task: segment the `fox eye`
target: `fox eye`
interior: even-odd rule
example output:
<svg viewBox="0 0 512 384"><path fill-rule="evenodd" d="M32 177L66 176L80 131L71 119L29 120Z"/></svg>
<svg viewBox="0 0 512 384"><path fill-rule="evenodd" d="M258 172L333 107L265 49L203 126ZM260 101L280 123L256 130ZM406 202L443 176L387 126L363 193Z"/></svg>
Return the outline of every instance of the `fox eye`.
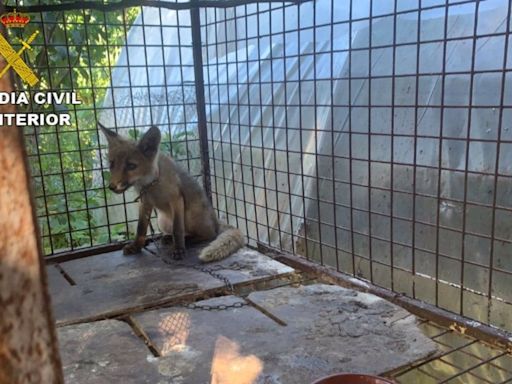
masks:
<svg viewBox="0 0 512 384"><path fill-rule="evenodd" d="M129 162L126 165L126 169L129 171L133 170L137 168L137 164Z"/></svg>

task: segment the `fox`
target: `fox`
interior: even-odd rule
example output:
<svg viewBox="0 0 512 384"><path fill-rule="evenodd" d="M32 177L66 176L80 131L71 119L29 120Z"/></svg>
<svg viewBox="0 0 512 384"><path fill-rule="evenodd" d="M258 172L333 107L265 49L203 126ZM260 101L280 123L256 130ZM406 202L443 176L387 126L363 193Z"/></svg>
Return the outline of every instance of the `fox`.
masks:
<svg viewBox="0 0 512 384"><path fill-rule="evenodd" d="M110 174L109 190L120 195L133 186L139 194L139 214L135 240L124 246L123 253L126 255L139 253L145 244L147 230L153 209L157 210L158 226L164 235L162 239L169 243L172 238L173 248L170 256L177 261L186 257L185 238L193 243L210 242L198 255L201 262L210 262L220 260L230 256L245 245L245 240L239 229L219 221L205 192L198 182L169 156L160 152L161 132L157 126L151 126L137 142L122 136L98 122L98 126L107 139Z"/></svg>

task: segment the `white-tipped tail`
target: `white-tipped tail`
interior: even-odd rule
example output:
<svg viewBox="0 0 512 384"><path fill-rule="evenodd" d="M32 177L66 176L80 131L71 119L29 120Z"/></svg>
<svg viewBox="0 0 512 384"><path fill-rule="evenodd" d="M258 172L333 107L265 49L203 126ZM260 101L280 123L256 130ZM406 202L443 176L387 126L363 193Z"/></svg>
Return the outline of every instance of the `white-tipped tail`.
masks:
<svg viewBox="0 0 512 384"><path fill-rule="evenodd" d="M223 259L229 256L245 245L245 240L239 229L226 225L221 225L221 231L217 237L206 247L200 252L199 259L204 262L210 262Z"/></svg>

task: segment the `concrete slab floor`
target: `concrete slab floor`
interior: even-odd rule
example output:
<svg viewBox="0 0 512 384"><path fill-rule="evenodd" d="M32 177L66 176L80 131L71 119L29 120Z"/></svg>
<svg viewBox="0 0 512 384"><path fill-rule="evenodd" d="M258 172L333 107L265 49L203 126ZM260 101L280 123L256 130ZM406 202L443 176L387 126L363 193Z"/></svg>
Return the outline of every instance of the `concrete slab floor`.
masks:
<svg viewBox="0 0 512 384"><path fill-rule="evenodd" d="M250 293L247 301L232 295L196 302L194 308L180 306L143 312L130 317L133 326L155 349L157 357L144 345L144 340L129 332L128 324L111 320L58 328L67 382L80 383L101 383L106 382L200 384L204 383L227 384L307 384L322 376L335 372L348 371L379 373L397 368L429 355L436 350L434 344L416 326L414 317L402 309L377 297L334 286L317 284L295 288L288 287ZM216 307L220 305L228 306L226 310L206 310L204 306Z"/></svg>
<svg viewBox="0 0 512 384"><path fill-rule="evenodd" d="M58 328L58 339L66 384L111 384L115 383L152 384L159 383L162 377L159 373L157 367L148 361L148 357L152 356L149 350L141 339L136 336L130 326L123 322L115 320L101 321L74 325Z"/></svg>
<svg viewBox="0 0 512 384"><path fill-rule="evenodd" d="M253 250L245 248L228 258L219 262L201 265L197 257L200 248L190 248L186 259L179 262L166 260L165 250L151 249L138 255L124 256L121 251L107 253L66 262L59 264L63 272L74 285L67 282L54 266L49 266L49 284L54 314L58 325L63 325L111 317L132 311L180 300L222 291L225 286L225 277L234 285L253 282L293 273L293 269Z"/></svg>

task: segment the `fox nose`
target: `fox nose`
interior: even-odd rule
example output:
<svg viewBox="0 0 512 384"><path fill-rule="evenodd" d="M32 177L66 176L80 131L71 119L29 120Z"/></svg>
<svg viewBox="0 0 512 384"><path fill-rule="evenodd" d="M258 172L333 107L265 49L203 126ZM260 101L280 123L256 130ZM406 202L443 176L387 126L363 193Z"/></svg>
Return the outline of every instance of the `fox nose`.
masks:
<svg viewBox="0 0 512 384"><path fill-rule="evenodd" d="M120 183L116 184L111 182L108 188L112 191L117 194L123 193L128 187L128 184L126 183Z"/></svg>

